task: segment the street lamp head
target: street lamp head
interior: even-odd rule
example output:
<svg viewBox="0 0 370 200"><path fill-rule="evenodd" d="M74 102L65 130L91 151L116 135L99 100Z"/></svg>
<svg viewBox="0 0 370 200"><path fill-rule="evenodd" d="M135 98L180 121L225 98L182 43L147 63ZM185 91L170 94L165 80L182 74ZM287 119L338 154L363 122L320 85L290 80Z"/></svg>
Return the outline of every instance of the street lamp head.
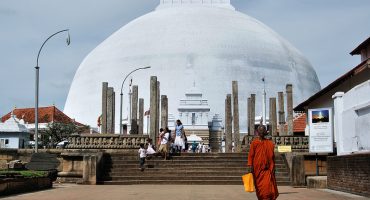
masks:
<svg viewBox="0 0 370 200"><path fill-rule="evenodd" d="M71 39L70 38L69 29L67 29L67 36L66 40L67 46L70 45Z"/></svg>
<svg viewBox="0 0 370 200"><path fill-rule="evenodd" d="M147 69L152 67L150 66L146 66L148 67L144 67L143 69Z"/></svg>

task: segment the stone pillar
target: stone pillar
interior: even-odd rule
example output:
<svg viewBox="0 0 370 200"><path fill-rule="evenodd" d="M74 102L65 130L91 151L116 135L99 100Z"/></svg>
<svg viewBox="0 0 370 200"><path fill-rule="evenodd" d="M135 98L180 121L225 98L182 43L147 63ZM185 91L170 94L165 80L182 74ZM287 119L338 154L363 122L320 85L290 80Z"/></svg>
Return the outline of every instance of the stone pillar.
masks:
<svg viewBox="0 0 370 200"><path fill-rule="evenodd" d="M106 121L107 126L106 133L113 133L112 127L113 117L113 94L114 92L113 87L108 87L107 96L107 123Z"/></svg>
<svg viewBox="0 0 370 200"><path fill-rule="evenodd" d="M103 82L102 85L102 108L101 125L101 133L106 133L107 131L107 98L108 84L107 82Z"/></svg>
<svg viewBox="0 0 370 200"><path fill-rule="evenodd" d="M292 84L288 84L286 85L287 103L287 114L288 130L287 134L290 136L293 136L293 96L292 92L293 92Z"/></svg>
<svg viewBox="0 0 370 200"><path fill-rule="evenodd" d="M250 118L251 116L250 127L250 131L251 131L250 135L254 136L255 128L255 108L256 94L251 94L251 109L250 116L251 114Z"/></svg>
<svg viewBox="0 0 370 200"><path fill-rule="evenodd" d="M161 127L163 128L168 126L168 99L166 95L161 95Z"/></svg>
<svg viewBox="0 0 370 200"><path fill-rule="evenodd" d="M133 85L132 88L132 99L131 104L132 104L131 121L131 133L129 134L138 134L138 122L137 118L138 108L138 87L137 85Z"/></svg>
<svg viewBox="0 0 370 200"><path fill-rule="evenodd" d="M285 123L285 119L284 102L284 96L283 92L278 92L278 97L279 111L278 110L279 117L279 136L283 136L287 135L285 133L284 127Z"/></svg>
<svg viewBox="0 0 370 200"><path fill-rule="evenodd" d="M97 183L97 181L102 174L98 173L101 171L101 166L103 154L102 152L98 152L100 153L96 153L85 155L83 155L82 159L83 163L82 168L82 182L85 184L96 185Z"/></svg>
<svg viewBox="0 0 370 200"><path fill-rule="evenodd" d="M138 133L139 135L143 135L143 130L144 126L143 128L144 122L144 100L145 99L141 98L139 100L139 114L138 121L139 119L138 124Z"/></svg>
<svg viewBox="0 0 370 200"><path fill-rule="evenodd" d="M269 127L271 136L277 136L277 121L276 104L276 98L270 98L269 101L269 109L270 113L269 118Z"/></svg>
<svg viewBox="0 0 370 200"><path fill-rule="evenodd" d="M231 105L231 94L227 94L227 96L225 100L225 152L228 153L232 152L232 122Z"/></svg>
<svg viewBox="0 0 370 200"><path fill-rule="evenodd" d="M292 157L292 167L291 171L292 181L292 186L305 186L305 173L304 156L302 155L296 155Z"/></svg>
<svg viewBox="0 0 370 200"><path fill-rule="evenodd" d="M157 141L158 136L159 137L160 121L160 83L161 82L157 81L157 101L156 116L156 140L153 141Z"/></svg>
<svg viewBox="0 0 370 200"><path fill-rule="evenodd" d="M232 87L233 105L233 124L234 146L235 152L239 152L241 150L240 145L240 139L239 120L239 114L238 95L238 82L236 81L232 81Z"/></svg>
<svg viewBox="0 0 370 200"><path fill-rule="evenodd" d="M157 107L157 103L158 99L157 96L157 77L155 76L151 76L150 83L150 133L149 135L153 142L156 142L156 133L159 131L156 129L156 125Z"/></svg>
<svg viewBox="0 0 370 200"><path fill-rule="evenodd" d="M111 127L112 133L115 133L115 93L113 89L112 99L113 103L112 101L112 125L111 123L112 129Z"/></svg>

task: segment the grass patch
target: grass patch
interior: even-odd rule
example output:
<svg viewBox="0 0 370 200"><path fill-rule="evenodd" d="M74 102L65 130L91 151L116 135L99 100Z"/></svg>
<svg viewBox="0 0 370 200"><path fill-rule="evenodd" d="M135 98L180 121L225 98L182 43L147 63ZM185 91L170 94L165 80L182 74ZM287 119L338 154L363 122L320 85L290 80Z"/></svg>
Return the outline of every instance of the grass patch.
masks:
<svg viewBox="0 0 370 200"><path fill-rule="evenodd" d="M40 171L24 170L14 171L6 170L2 170L4 171L0 171L0 175L22 175L22 176L27 178L40 177L46 177L48 174L48 172L44 171Z"/></svg>

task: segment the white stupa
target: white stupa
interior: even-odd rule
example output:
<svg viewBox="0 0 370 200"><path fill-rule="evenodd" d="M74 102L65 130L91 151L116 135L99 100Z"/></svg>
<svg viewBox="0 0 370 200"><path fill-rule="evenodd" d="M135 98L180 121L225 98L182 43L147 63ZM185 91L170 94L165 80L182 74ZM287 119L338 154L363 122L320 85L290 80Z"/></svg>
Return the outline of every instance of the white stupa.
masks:
<svg viewBox="0 0 370 200"><path fill-rule="evenodd" d="M145 110L149 109L149 98L150 76L156 75L161 83L161 94L167 94L169 101L169 112L178 117L177 109L179 100L184 96L186 89L191 87L194 80L202 90L204 95L208 98L212 116L217 113L224 117L224 100L227 93L231 93L231 82L236 79L239 83L239 100L241 129L246 129L247 115L246 110L247 98L252 93L256 93L258 98L262 97L263 84L261 80L265 76L267 97L277 96L277 92L284 91L287 83L293 84L294 98L295 105L313 94L321 88L316 74L310 63L297 49L271 29L259 21L235 10L228 0L161 0L159 5L154 11L136 19L124 26L99 45L83 60L76 73L71 86L65 106L64 112L78 121L89 124L94 127L98 117L101 113L101 86L104 80L118 92L126 74L138 67L152 66L151 69L136 72L132 75L134 84L139 85L139 97L145 98ZM256 115L261 112L261 100L257 99ZM117 131L120 117L116 116ZM126 92L124 105L128 105ZM115 113L119 113L119 108L117 104ZM119 94L114 102L119 103ZM128 91L126 85L123 91Z"/></svg>

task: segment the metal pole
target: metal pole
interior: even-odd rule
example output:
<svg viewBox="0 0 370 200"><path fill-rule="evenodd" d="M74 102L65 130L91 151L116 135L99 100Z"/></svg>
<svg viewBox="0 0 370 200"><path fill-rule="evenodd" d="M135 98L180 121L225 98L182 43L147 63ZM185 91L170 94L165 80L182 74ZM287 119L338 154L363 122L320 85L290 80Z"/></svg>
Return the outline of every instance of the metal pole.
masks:
<svg viewBox="0 0 370 200"><path fill-rule="evenodd" d="M123 98L122 99L123 91L123 86L125 82L129 75L130 75L134 72L138 70L151 68L151 66L147 66L147 67L138 68L132 71L128 74L126 76L123 82L122 81L121 90L120 96L121 94L120 103L120 134L122 134L122 108L123 104L122 106L123 102L122 104Z"/></svg>
<svg viewBox="0 0 370 200"><path fill-rule="evenodd" d="M36 71L35 89L35 133L34 137L35 141L35 151L37 154L38 150L38 104L39 88L39 67L37 66L35 67Z"/></svg>
<svg viewBox="0 0 370 200"><path fill-rule="evenodd" d="M123 132L122 128L123 130L122 123L122 106L123 98L123 94L121 91L120 98L120 127L119 125L120 129L120 132L118 133L122 134Z"/></svg>
<svg viewBox="0 0 370 200"><path fill-rule="evenodd" d="M262 78L263 84L263 101L262 105L263 103L262 111L263 125L267 125L266 118L266 97L265 82L265 77Z"/></svg>
<svg viewBox="0 0 370 200"><path fill-rule="evenodd" d="M129 94L128 92L129 100L129 112L128 119L128 123L130 126L130 130L128 130L128 133L131 133L132 126L131 128L132 125L131 122L131 113L132 115L131 108L131 103L132 105L131 100L131 93L132 95L131 90L131 85L130 83Z"/></svg>
<svg viewBox="0 0 370 200"><path fill-rule="evenodd" d="M149 135L149 116L151 115L148 115L147 118L147 135Z"/></svg>
<svg viewBox="0 0 370 200"><path fill-rule="evenodd" d="M49 39L58 34L64 32L68 32L68 36L66 41L68 46L70 44L70 40L69 29L65 29L57 32L49 36L43 43L38 52L37 59L37 63L35 68L36 70L35 90L35 136L34 134L35 140L35 152L38 153L38 109L39 91L39 67L40 69L38 62L39 64L39 58L41 51L43 47Z"/></svg>

